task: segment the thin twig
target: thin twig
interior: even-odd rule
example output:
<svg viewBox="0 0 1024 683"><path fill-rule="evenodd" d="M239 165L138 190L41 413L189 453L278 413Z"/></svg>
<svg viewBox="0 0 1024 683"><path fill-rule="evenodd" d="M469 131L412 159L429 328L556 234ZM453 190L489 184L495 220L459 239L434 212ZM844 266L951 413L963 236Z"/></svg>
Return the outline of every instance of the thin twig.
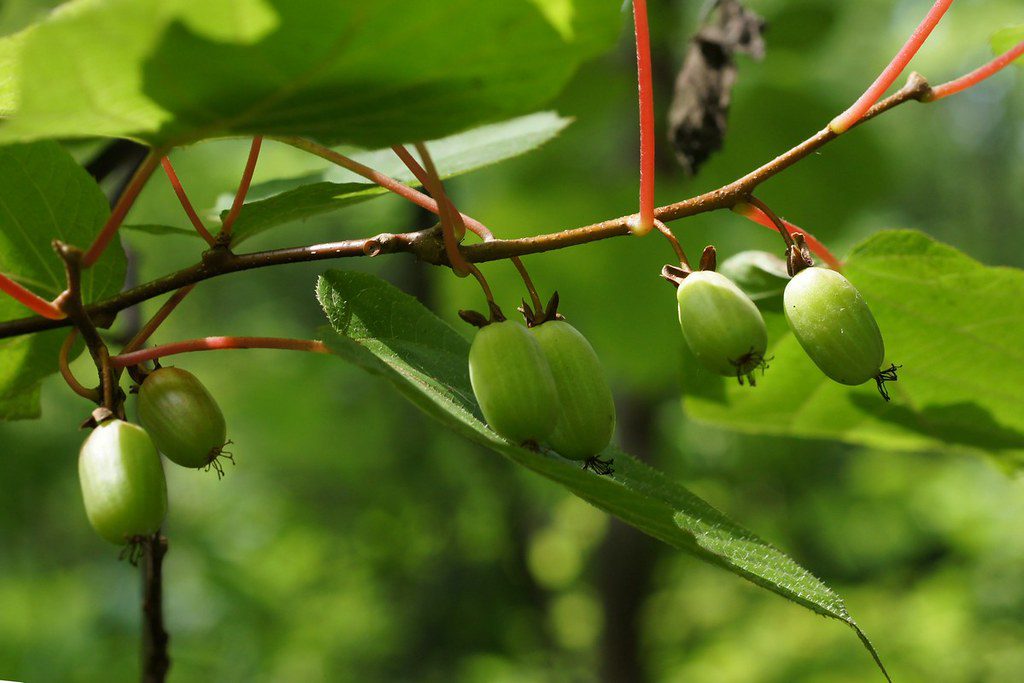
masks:
<svg viewBox="0 0 1024 683"><path fill-rule="evenodd" d="M169 636L164 626L162 603L162 567L163 559L168 549L167 539L158 532L144 539L142 571L143 587L142 610L143 616L142 683L164 683L171 664L168 651Z"/></svg>

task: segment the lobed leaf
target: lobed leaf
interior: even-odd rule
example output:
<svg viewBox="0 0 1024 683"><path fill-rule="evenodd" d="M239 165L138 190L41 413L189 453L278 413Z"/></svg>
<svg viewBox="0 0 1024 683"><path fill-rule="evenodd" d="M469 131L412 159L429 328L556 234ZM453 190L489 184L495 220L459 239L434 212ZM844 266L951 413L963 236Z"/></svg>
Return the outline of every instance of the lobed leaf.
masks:
<svg viewBox="0 0 1024 683"><path fill-rule="evenodd" d="M602 0L542 0L411 2L403 0L203 0L72 0L26 31L0 41L0 63L11 66L16 78L0 82L0 106L14 112L0 127L0 140L20 141L49 137L111 136L138 139L161 148L221 136L262 134L311 136L324 143L372 147L439 138L469 127L533 111L558 93L581 62L611 48L623 23L619 5Z"/></svg>
<svg viewBox="0 0 1024 683"><path fill-rule="evenodd" d="M332 326L325 333L325 341L338 355L389 381L404 395L445 426L564 486L576 495L658 539L730 571L822 615L840 620L853 628L878 662L876 652L845 608L842 598L786 554L739 526L691 492L635 458L612 447L602 454L615 460L615 476L603 477L581 469L578 464L549 452L536 452L514 445L490 430L484 423L472 392L468 375L468 341L413 298L376 277L362 273L331 270L318 279L317 296Z"/></svg>

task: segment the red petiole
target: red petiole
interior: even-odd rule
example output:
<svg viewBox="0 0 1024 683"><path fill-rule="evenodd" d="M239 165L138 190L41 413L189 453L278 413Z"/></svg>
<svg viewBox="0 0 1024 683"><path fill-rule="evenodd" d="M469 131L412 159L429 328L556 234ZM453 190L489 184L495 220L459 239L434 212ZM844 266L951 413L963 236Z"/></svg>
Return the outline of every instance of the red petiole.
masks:
<svg viewBox="0 0 1024 683"><path fill-rule="evenodd" d="M39 296L7 276L0 273L0 290L9 295L17 301L35 313L51 320L61 320L67 316L53 303Z"/></svg>
<svg viewBox="0 0 1024 683"><path fill-rule="evenodd" d="M1024 54L1024 40L1012 48L981 67L959 78L932 88L925 101L934 101L955 94L971 87L986 79L1012 63Z"/></svg>
<svg viewBox="0 0 1024 683"><path fill-rule="evenodd" d="M267 337L231 337L219 336L180 341L122 354L110 358L111 365L116 368L131 366L169 356L183 353L213 350L240 349L275 349L303 351L317 353L330 353L329 348L320 341Z"/></svg>
<svg viewBox="0 0 1024 683"><path fill-rule="evenodd" d="M649 232L654 226L655 153L654 130L654 111L651 58L646 0L633 0L633 7L637 63L640 143L640 188L638 221L629 227L634 234L643 235Z"/></svg>
<svg viewBox="0 0 1024 683"><path fill-rule="evenodd" d="M158 166L163 154L154 150L150 152L139 167L114 207L108 219L92 244L85 253L82 259L82 266L87 269L97 261L111 241L140 193Z"/></svg>
<svg viewBox="0 0 1024 683"><path fill-rule="evenodd" d="M830 122L828 128L838 135L847 130L863 117L866 112L873 106L900 74L927 39L939 21L950 6L954 0L936 0L931 9L889 64L863 94L845 111Z"/></svg>
<svg viewBox="0 0 1024 683"><path fill-rule="evenodd" d="M211 246L216 245L216 240L203 224L188 197L168 157L163 157L161 161L162 166L180 203L198 234Z"/></svg>
<svg viewBox="0 0 1024 683"><path fill-rule="evenodd" d="M222 225L221 234L230 235L235 221L240 213L252 180L263 140L263 136L254 136L251 145L245 168L231 208Z"/></svg>

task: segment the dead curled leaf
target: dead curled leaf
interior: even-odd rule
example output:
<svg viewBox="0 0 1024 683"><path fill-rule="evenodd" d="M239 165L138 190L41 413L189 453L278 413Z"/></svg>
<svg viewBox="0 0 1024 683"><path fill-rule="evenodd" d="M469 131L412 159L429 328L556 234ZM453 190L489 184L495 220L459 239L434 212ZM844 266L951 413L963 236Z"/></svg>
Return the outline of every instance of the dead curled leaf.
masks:
<svg viewBox="0 0 1024 683"><path fill-rule="evenodd" d="M682 66L676 80L673 99L669 112L669 136L679 162L688 176L695 175L703 163L722 146L727 127L727 120L733 89L737 76L736 54L746 54L759 61L765 54L764 30L767 25L764 19L735 0L719 0L713 4L700 28L691 40Z"/></svg>

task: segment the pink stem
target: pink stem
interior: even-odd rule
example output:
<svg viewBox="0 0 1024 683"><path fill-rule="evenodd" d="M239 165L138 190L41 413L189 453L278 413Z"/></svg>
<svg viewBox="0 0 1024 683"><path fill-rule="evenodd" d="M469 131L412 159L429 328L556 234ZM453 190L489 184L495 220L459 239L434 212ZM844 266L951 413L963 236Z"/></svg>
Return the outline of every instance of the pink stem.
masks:
<svg viewBox="0 0 1024 683"><path fill-rule="evenodd" d="M231 208L222 225L221 232L230 235L233 225L241 210L251 183L263 140L262 136L254 136L251 145L250 151L242 177Z"/></svg>
<svg viewBox="0 0 1024 683"><path fill-rule="evenodd" d="M639 119L640 139L640 174L639 223L629 226L635 234L644 235L654 227L655 151L654 130L655 126L650 45L646 0L633 0L633 4L638 80Z"/></svg>
<svg viewBox="0 0 1024 683"><path fill-rule="evenodd" d="M182 353L212 350L239 349L275 349L304 351L318 353L330 353L329 348L320 341L266 337L228 337L220 336L181 341L157 346L111 357L110 362L113 367L125 367L164 357Z"/></svg>
<svg viewBox="0 0 1024 683"><path fill-rule="evenodd" d="M100 232L82 258L82 266L86 268L91 266L97 261L113 238L143 188L158 165L162 154L151 152L143 161L122 194Z"/></svg>
<svg viewBox="0 0 1024 683"><path fill-rule="evenodd" d="M301 138L284 137L278 139L297 148L308 152L349 170L400 196L434 214L440 217L441 213L435 200L420 192L390 177L333 150ZM486 226L469 216L461 214L462 219L468 228L477 234L487 230Z"/></svg>
<svg viewBox="0 0 1024 683"><path fill-rule="evenodd" d="M927 39L939 21L950 6L954 0L936 0L931 9L890 63L870 86L851 107L831 121L828 128L837 134L843 133L863 117L863 116L891 85L900 74Z"/></svg>
<svg viewBox="0 0 1024 683"><path fill-rule="evenodd" d="M393 150L417 179L423 187L428 187L430 182L429 177L425 170L408 151L403 145L397 145L392 147ZM486 241L494 239L493 233L485 226L481 223L461 213L467 228Z"/></svg>
<svg viewBox="0 0 1024 683"><path fill-rule="evenodd" d="M54 304L39 296L3 274L0 274L0 291L4 292L37 314L52 320L60 320L67 316Z"/></svg>
<svg viewBox="0 0 1024 683"><path fill-rule="evenodd" d="M1021 41L1011 49L984 65L961 77L933 88L926 100L933 101L955 94L971 87L991 76L1013 62L1019 57L1024 55L1024 41Z"/></svg>
<svg viewBox="0 0 1024 683"><path fill-rule="evenodd" d="M179 201L195 229L202 238L211 246L216 245L216 240L203 224L188 197L168 157L164 157L161 161L164 170Z"/></svg>

